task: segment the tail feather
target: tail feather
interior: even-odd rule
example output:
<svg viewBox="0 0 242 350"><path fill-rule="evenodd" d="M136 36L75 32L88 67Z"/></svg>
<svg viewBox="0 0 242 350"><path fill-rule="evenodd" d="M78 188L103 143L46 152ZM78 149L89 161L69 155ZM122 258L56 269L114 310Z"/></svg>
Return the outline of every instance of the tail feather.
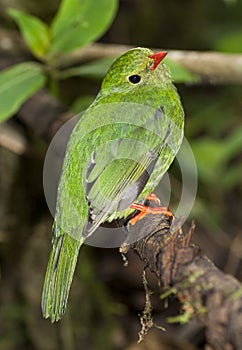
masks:
<svg viewBox="0 0 242 350"><path fill-rule="evenodd" d="M52 323L53 322L60 320L65 311L69 293L76 265L79 250L82 243L78 241L66 234L56 237L55 236L53 243L52 248L46 272L42 295L42 310L44 318L50 318Z"/></svg>

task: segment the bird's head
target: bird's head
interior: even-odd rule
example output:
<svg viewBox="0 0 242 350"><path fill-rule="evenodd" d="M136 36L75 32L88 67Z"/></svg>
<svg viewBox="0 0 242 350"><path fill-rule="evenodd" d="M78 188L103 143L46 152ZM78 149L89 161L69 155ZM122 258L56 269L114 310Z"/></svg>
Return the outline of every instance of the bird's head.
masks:
<svg viewBox="0 0 242 350"><path fill-rule="evenodd" d="M164 65L161 62L167 54L166 50L155 53L146 48L135 48L128 51L115 60L111 66L104 79L100 90L106 94L129 92L131 93L143 86L151 86L153 85L160 86L170 80L170 76L168 71Z"/></svg>

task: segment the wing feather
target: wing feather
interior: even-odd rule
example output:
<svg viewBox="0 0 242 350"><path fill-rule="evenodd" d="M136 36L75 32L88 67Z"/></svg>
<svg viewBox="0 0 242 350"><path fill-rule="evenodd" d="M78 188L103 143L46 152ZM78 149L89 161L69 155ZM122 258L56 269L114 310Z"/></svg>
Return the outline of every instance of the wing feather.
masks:
<svg viewBox="0 0 242 350"><path fill-rule="evenodd" d="M130 140L128 140L129 147L125 147L123 143L128 141L119 139L117 150L118 158L114 158L110 157L110 145L106 145L102 150L106 155L108 161L105 166L103 162L99 167L98 159L95 159L95 165L92 164L92 170L86 178L87 182L85 187L87 200L89 205L89 220L84 230L86 237L95 231L97 227L109 217L109 215L115 212L122 212L127 209L137 198L144 188L150 176L159 157L162 146L160 144L152 149L149 149L137 141L132 140L132 147L130 147ZM122 149L126 151L124 155ZM135 151L135 157L133 156Z"/></svg>

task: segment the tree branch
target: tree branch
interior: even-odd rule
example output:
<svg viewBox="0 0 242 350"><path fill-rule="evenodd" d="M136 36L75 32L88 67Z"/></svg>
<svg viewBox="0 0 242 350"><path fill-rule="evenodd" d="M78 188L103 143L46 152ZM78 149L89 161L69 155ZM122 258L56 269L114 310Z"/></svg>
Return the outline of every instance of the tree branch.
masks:
<svg viewBox="0 0 242 350"><path fill-rule="evenodd" d="M24 103L20 109L18 113L18 117L22 122L33 130L34 130L36 134L49 143L59 128L67 122L70 118L74 116L72 112L68 110L56 99L51 95L44 88L35 94Z"/></svg>
<svg viewBox="0 0 242 350"><path fill-rule="evenodd" d="M168 57L175 62L180 64L185 67L188 71L197 75L201 78L200 82L212 84L242 84L242 54L229 54L216 52L181 51L168 49ZM65 68L82 63L86 61L107 57L117 57L129 49L135 46L139 46L139 43L133 46L113 44L94 43L88 46L87 46L65 56L60 56L57 64L61 67ZM0 29L0 50L15 57L16 55L32 59L27 48L18 32L10 30L6 30ZM155 51L162 49L160 48L154 48Z"/></svg>
<svg viewBox="0 0 242 350"><path fill-rule="evenodd" d="M139 234L144 238L131 245L125 247L134 250L150 269L158 277L159 283L172 292L181 302L188 319L194 317L202 323L206 330L207 341L213 349L219 350L224 349L228 350L235 349L241 349L242 339L242 286L235 278L220 271L207 257L202 255L199 248L191 243L191 237L195 227L193 224L188 232L183 233L179 230L172 234L170 230L171 224L170 219L161 215L148 214L133 226L129 225L129 233L130 237Z"/></svg>
<svg viewBox="0 0 242 350"><path fill-rule="evenodd" d="M219 84L227 84L231 83L242 84L242 54L228 54L216 52L206 52L186 51L168 50L168 58L182 65L189 71L199 76L204 83ZM107 57L117 57L134 46L107 44L96 43L79 50L78 50L68 56L60 58L59 65L64 67L80 63L84 61L92 60ZM160 50L156 48L155 51Z"/></svg>

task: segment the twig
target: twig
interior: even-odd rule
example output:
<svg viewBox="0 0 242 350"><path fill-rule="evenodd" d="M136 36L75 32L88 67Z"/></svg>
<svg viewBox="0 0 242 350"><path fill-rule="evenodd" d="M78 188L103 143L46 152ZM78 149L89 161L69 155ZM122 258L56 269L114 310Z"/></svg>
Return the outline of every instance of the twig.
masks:
<svg viewBox="0 0 242 350"><path fill-rule="evenodd" d="M152 314L152 307L151 298L150 300L151 293L149 289L148 288L145 271L144 269L143 274L143 282L145 293L145 306L141 316L140 314L141 329L138 335L139 336L138 343L139 343L143 340L145 336L148 332L150 328L152 328L154 324Z"/></svg>

